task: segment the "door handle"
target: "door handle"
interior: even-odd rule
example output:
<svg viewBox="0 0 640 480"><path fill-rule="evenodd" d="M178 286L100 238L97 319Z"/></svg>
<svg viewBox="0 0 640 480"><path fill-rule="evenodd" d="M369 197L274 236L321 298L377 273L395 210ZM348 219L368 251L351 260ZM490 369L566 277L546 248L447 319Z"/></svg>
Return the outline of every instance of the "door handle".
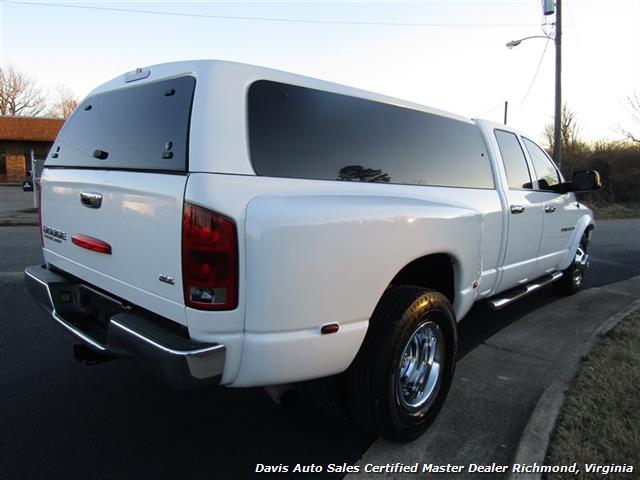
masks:
<svg viewBox="0 0 640 480"><path fill-rule="evenodd" d="M102 194L93 192L81 192L80 197L82 205L88 208L92 208L96 209L101 207L102 198Z"/></svg>
<svg viewBox="0 0 640 480"><path fill-rule="evenodd" d="M524 206L514 204L510 206L510 210L512 214L519 214L524 212L525 208Z"/></svg>
<svg viewBox="0 0 640 480"><path fill-rule="evenodd" d="M545 213L553 213L556 211L556 207L552 205L545 205L544 209Z"/></svg>

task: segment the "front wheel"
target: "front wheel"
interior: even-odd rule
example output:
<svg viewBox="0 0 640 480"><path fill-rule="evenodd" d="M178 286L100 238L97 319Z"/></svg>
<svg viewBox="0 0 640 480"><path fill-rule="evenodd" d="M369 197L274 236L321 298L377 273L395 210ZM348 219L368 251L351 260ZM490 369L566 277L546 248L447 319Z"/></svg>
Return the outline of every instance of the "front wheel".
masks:
<svg viewBox="0 0 640 480"><path fill-rule="evenodd" d="M448 299L441 293L420 287L410 286L399 286L386 290L373 315L364 342L354 362L347 372L347 395L351 413L355 420L370 432L392 440L404 442L412 440L424 432L436 417L447 395L454 373L456 350L456 325L454 312Z"/></svg>
<svg viewBox="0 0 640 480"><path fill-rule="evenodd" d="M587 270L589 266L589 257L587 252L588 239L586 233L582 238L576 252L575 259L568 268L563 271L563 275L559 280L554 283L554 288L555 292L561 295L571 295L577 292L582 287Z"/></svg>

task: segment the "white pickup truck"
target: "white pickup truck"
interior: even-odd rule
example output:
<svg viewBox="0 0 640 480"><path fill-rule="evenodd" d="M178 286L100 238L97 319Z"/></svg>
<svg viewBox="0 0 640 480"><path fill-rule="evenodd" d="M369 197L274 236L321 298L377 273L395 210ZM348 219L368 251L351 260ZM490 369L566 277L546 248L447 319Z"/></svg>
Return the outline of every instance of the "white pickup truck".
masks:
<svg viewBox="0 0 640 480"><path fill-rule="evenodd" d="M565 294L579 289L588 260L587 247L594 216L571 192L598 189L600 177L593 171L577 172L568 183L539 145L505 125L466 118L381 95L284 72L226 61L190 61L152 66L117 77L94 90L67 121L49 153L41 179L41 234L45 264L26 268L25 277L31 295L77 342L76 355L91 363L107 357L134 356L160 378L179 387L216 384L231 387L270 386L305 382L325 404L341 408L369 431L403 442L416 437L427 428L443 404L455 369L456 325L477 301L485 300L496 309L552 281Z"/></svg>

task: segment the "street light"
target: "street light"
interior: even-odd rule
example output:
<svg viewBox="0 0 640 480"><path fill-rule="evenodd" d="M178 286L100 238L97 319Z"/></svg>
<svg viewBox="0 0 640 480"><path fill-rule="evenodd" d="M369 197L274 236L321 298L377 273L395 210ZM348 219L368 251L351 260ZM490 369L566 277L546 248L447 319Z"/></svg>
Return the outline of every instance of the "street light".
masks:
<svg viewBox="0 0 640 480"><path fill-rule="evenodd" d="M562 143L561 134L561 117L562 111L561 88L561 45L562 31L561 0L555 0L555 33L553 37L546 35L539 35L526 37L518 40L513 40L507 43L506 47L511 49L526 40L533 38L544 38L548 40L552 39L555 43L556 56L555 63L555 97L554 120L554 149L553 156L555 161L559 168L561 167L561 147ZM552 0L548 0L543 3L544 12L545 16L553 13L553 4Z"/></svg>
<svg viewBox="0 0 640 480"><path fill-rule="evenodd" d="M510 49L521 44L523 41L534 38L542 38L550 40L553 40L554 38L550 36L536 35L534 36L530 36L517 40L513 40L507 43L506 44L505 46Z"/></svg>

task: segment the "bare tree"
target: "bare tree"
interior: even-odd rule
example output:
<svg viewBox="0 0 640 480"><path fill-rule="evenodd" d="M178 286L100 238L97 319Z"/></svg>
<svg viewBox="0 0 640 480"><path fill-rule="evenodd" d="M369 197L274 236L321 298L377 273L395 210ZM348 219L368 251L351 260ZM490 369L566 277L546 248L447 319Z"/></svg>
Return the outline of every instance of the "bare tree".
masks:
<svg viewBox="0 0 640 480"><path fill-rule="evenodd" d="M580 126L577 120L577 114L565 103L562 108L561 127L561 135L563 162L563 173L567 173L571 171L576 163L582 157L586 155L589 149L587 144L580 139ZM545 125L544 134L549 154L554 151L554 128L552 123Z"/></svg>
<svg viewBox="0 0 640 480"><path fill-rule="evenodd" d="M11 67L0 67L0 115L27 116L35 116L41 113L45 109L46 105L41 90L34 81L22 73L15 70Z"/></svg>
<svg viewBox="0 0 640 480"><path fill-rule="evenodd" d="M567 148L571 148L579 142L579 137L580 127L577 122L576 112L570 109L566 103L562 106L561 119L561 138L563 150ZM548 146L551 151L553 151L554 143L555 141L553 124L546 124L544 131L544 135Z"/></svg>
<svg viewBox="0 0 640 480"><path fill-rule="evenodd" d="M632 120L636 123L640 123L640 90L637 90L631 95L626 98L625 101L627 109L630 113ZM630 130L625 129L619 126L616 130L627 138L627 139L640 144L640 134L635 134Z"/></svg>
<svg viewBox="0 0 640 480"><path fill-rule="evenodd" d="M69 117L77 107L79 102L77 98L70 89L62 85L57 85L56 99L52 106L47 111L47 115L55 117L65 118L65 119Z"/></svg>

